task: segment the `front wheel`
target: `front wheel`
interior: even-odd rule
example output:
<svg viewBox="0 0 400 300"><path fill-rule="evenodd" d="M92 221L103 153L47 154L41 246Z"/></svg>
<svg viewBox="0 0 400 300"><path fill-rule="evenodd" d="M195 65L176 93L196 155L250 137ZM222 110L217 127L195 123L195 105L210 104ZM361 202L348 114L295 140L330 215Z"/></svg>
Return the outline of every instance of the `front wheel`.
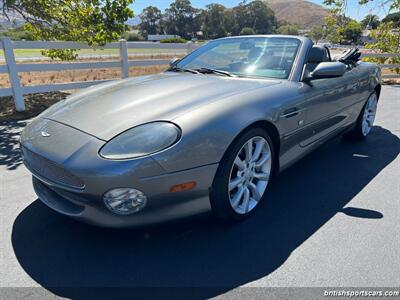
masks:
<svg viewBox="0 0 400 300"><path fill-rule="evenodd" d="M269 185L274 164L274 150L272 141L267 132L262 129L256 128L248 131L241 135L228 149L221 162L214 179L210 197L211 204L214 214L218 217L228 221L235 221L243 219L252 213L261 201Z"/></svg>
<svg viewBox="0 0 400 300"><path fill-rule="evenodd" d="M363 108L356 122L356 125L354 129L346 134L345 135L346 138L361 140L359 139L365 139L371 131L373 127L377 110L378 98L375 92L371 94Z"/></svg>

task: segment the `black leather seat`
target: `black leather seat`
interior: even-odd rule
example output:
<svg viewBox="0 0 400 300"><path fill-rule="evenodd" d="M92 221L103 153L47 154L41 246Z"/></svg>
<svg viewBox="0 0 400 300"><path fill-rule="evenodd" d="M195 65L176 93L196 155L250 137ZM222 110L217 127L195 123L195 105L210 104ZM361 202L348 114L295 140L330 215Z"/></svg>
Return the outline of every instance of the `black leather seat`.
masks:
<svg viewBox="0 0 400 300"><path fill-rule="evenodd" d="M307 61L307 65L306 67L309 72L313 72L320 62L327 62L331 61L328 51L326 48L318 46L313 46L309 53Z"/></svg>

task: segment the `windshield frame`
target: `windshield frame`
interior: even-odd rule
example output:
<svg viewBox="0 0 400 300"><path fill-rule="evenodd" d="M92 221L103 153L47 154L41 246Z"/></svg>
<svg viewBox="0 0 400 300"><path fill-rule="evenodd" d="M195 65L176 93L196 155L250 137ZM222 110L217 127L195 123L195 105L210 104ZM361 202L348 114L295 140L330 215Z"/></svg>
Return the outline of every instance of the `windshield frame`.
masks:
<svg viewBox="0 0 400 300"><path fill-rule="evenodd" d="M178 65L184 60L191 56L199 56L198 52L202 51L206 46L223 41L239 40L254 39L271 39L275 38L280 39L289 39L296 40L298 43L296 51L289 71L287 77L283 78L270 76L262 76L254 74L243 74L231 73L233 77L244 78L264 79L269 80L273 79L278 80L294 80L298 81L300 78L293 78L298 76L294 73L298 73L297 65L301 59L301 54L303 53L304 43L307 38L303 37L286 35L250 35L246 36L241 36L227 37L209 41L204 44L184 57L178 60L170 66L173 67L185 68L188 64L184 65Z"/></svg>

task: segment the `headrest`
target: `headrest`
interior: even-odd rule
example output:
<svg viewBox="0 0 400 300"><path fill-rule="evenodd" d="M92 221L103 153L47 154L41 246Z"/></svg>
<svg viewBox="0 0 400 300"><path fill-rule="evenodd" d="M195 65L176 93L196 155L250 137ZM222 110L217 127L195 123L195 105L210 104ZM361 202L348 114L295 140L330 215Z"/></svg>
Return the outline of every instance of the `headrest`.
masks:
<svg viewBox="0 0 400 300"><path fill-rule="evenodd" d="M318 63L325 62L329 61L329 58L327 50L323 47L317 46L313 46L309 53L307 63Z"/></svg>

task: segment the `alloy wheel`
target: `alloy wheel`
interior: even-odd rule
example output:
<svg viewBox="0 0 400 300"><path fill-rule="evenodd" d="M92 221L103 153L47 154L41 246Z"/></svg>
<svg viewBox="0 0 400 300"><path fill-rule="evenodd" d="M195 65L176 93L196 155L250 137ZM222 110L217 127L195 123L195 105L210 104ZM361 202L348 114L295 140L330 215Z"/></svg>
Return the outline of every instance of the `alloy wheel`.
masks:
<svg viewBox="0 0 400 300"><path fill-rule="evenodd" d="M377 107L377 98L376 94L372 94L366 103L363 115L362 124L362 135L367 136L370 132L373 126L375 118Z"/></svg>
<svg viewBox="0 0 400 300"><path fill-rule="evenodd" d="M229 198L231 206L236 213L241 214L246 214L255 208L261 199L267 187L271 175L272 157L271 148L268 142L264 137L256 136L248 140L239 151L235 159L231 169L228 190Z"/></svg>

